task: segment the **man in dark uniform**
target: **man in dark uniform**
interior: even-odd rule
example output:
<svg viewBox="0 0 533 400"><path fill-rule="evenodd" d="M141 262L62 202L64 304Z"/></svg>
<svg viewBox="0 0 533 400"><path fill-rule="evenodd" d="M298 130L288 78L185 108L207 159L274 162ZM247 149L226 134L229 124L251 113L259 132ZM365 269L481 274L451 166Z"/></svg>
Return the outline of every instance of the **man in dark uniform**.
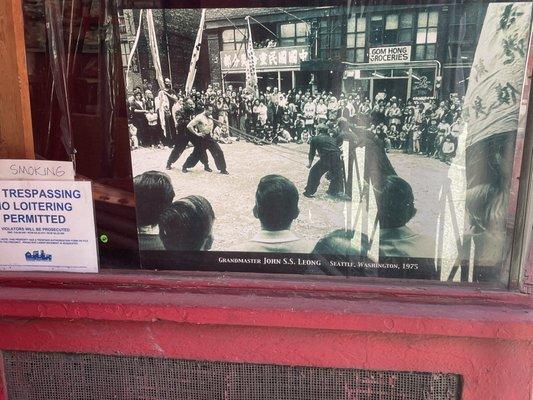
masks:
<svg viewBox="0 0 533 400"><path fill-rule="evenodd" d="M214 126L212 115L213 111L213 105L207 104L203 112L197 115L187 124L187 128L191 134L199 138L199 146L195 145L194 149L185 162L183 166L182 171L186 173L188 168L193 168L200 160L204 165L204 169L208 172L212 172L207 162L207 158L206 149L210 152L215 162L217 168L221 174L228 174L226 167L226 161L222 150L219 144L211 136ZM202 160L206 160L205 164Z"/></svg>
<svg viewBox="0 0 533 400"><path fill-rule="evenodd" d="M328 128L325 125L321 124L317 126L318 135L311 138L310 142L309 157L309 163L307 167L310 168L307 184L303 195L307 197L313 197L320 183L321 177L327 173L330 180L330 184L327 193L333 196L337 196L343 189L343 175L341 155L338 138L329 136ZM320 158L312 167L314 158L317 152Z"/></svg>
<svg viewBox="0 0 533 400"><path fill-rule="evenodd" d="M176 162L186 148L190 141L195 147L200 145L200 139L195 135L191 134L187 128L187 125L191 120L194 115L195 104L191 99L187 99L184 103L182 108L175 115L176 119L177 133L175 137L173 145L174 145L173 149L170 154L166 165L166 169L169 170L172 168L172 164ZM199 160L205 165L207 164L207 158Z"/></svg>

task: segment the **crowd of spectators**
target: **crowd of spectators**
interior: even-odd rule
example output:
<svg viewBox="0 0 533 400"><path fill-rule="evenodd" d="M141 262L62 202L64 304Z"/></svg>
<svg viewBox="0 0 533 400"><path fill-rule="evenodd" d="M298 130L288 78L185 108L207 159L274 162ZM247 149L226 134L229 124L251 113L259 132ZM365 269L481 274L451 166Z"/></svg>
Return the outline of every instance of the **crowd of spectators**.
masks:
<svg viewBox="0 0 533 400"><path fill-rule="evenodd" d="M243 138L260 145L293 142L300 144L306 142L317 133L317 126L323 124L332 128L342 116L350 123L367 129L379 138L386 151L392 150L433 157L449 163L456 154L459 136L464 128L461 116L462 102L457 96L442 100L432 99L403 99L380 92L373 99L354 93L342 93L338 96L326 91L316 92L301 89L282 92L275 88L269 88L255 96L240 87L235 89L229 84L224 92L209 85L205 91L192 90L188 95L173 90L171 86L162 89L155 98L150 84L144 88L136 87L129 101L131 147L154 147L171 146L175 135L186 104L192 105L192 115L202 112L207 103L214 106L213 117L216 121L213 137L219 142L227 144ZM191 118L191 113L187 113L187 118Z"/></svg>

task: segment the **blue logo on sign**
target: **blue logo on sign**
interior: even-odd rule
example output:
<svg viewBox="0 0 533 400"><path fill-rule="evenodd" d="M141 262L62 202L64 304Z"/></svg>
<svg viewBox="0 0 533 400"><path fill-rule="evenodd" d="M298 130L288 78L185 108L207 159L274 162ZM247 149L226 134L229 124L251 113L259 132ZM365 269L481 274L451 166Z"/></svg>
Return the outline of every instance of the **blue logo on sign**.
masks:
<svg viewBox="0 0 533 400"><path fill-rule="evenodd" d="M25 253L25 257L27 261L48 261L48 262L52 261L52 255L50 254L46 254L43 249L40 252L38 251L29 252L29 251Z"/></svg>

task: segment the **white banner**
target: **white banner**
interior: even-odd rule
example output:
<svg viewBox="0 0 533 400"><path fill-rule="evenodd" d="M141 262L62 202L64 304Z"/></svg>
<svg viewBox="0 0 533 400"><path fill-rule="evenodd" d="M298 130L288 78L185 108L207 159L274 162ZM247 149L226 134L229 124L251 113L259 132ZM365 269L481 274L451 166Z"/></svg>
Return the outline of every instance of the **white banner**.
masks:
<svg viewBox="0 0 533 400"><path fill-rule="evenodd" d="M378 47L369 49L369 63L379 64L392 63L406 62L410 61L411 57L411 46L394 46L390 47Z"/></svg>
<svg viewBox="0 0 533 400"><path fill-rule="evenodd" d="M477 47L471 72L463 110L463 116L468 125L467 146L473 145L481 140L500 133L509 132L515 133L518 126L518 119L530 32L532 7L532 3L493 3L489 5Z"/></svg>

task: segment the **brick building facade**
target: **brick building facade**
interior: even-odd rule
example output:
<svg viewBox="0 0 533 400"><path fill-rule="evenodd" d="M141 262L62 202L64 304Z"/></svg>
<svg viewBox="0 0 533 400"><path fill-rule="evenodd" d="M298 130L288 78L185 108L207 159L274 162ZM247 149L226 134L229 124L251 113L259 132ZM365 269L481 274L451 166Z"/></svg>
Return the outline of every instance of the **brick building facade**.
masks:
<svg viewBox="0 0 533 400"><path fill-rule="evenodd" d="M240 9L212 9L207 11L206 33L209 58L209 81L222 86L245 86L245 51L248 31L245 17L250 16L250 28L255 51L260 89L275 85L281 90L292 88L312 88L316 90L357 92L372 99L381 90L401 98L445 97L452 93L465 94L474 54L486 10L486 4L475 3L457 4L355 7L350 10L343 7L319 7Z"/></svg>

